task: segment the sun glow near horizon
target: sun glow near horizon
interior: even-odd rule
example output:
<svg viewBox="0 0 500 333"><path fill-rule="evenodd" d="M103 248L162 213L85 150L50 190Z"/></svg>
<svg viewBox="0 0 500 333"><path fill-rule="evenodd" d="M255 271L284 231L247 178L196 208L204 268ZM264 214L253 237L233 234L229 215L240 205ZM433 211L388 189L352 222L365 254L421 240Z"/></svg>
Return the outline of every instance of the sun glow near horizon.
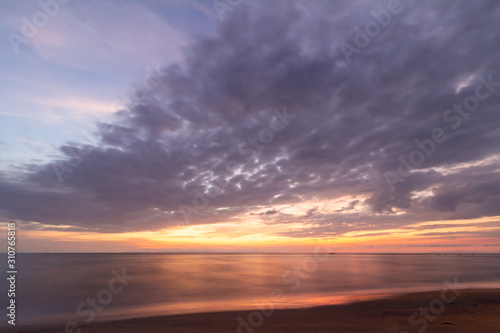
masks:
<svg viewBox="0 0 500 333"><path fill-rule="evenodd" d="M60 227L61 230L23 229L21 225L18 229L21 236L19 246L20 252L235 252L313 252L315 248L322 245L340 253L398 252L402 253L451 252L500 252L500 244L496 236L500 231L500 216L491 218L468 219L448 221L429 221L411 224L403 227L374 230L352 231L328 237L318 237L312 236L294 237L281 234L284 229L294 231L309 230L308 226L297 222L289 224L267 224L261 221L245 222L224 222L208 224L174 226L156 231L150 231L119 233L106 233L64 230L71 227ZM491 237L485 237L483 233L490 233ZM427 231L430 226L433 232Z"/></svg>

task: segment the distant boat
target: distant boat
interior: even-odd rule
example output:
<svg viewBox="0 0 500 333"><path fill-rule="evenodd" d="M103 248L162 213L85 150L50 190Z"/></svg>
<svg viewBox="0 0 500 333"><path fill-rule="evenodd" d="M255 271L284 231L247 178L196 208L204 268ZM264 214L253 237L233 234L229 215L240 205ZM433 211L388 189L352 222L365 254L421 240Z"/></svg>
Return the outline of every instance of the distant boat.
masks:
<svg viewBox="0 0 500 333"><path fill-rule="evenodd" d="M337 253L334 252L332 252L330 253L327 254L333 255Z"/></svg>

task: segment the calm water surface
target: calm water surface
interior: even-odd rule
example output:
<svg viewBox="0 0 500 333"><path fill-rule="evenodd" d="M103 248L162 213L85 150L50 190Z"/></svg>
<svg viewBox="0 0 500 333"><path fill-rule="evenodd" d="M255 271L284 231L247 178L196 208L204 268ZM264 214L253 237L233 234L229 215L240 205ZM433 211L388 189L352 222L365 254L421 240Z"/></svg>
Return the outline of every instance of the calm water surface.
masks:
<svg viewBox="0 0 500 333"><path fill-rule="evenodd" d="M329 255L320 260L313 255L299 254L18 254L17 299L17 325L44 322L64 322L70 320L80 323L89 317L91 311L96 313L95 321L113 318L151 316L155 315L242 309L254 309L259 306L271 306L276 308L308 306L337 303L382 296L394 293L443 289L445 278L452 282L456 279L461 286L471 288L500 288L500 255L338 255ZM111 293L109 283L114 277L112 271L122 272L123 268L128 276L133 276L122 289L120 283L115 283L111 286L116 293ZM98 296L106 304L98 309L102 312L91 310L90 306L81 303ZM2 295L7 291L6 274L2 269L1 276ZM273 291L284 295L280 302L270 296ZM1 297L1 305L5 310L7 297ZM80 314L76 313L80 305Z"/></svg>

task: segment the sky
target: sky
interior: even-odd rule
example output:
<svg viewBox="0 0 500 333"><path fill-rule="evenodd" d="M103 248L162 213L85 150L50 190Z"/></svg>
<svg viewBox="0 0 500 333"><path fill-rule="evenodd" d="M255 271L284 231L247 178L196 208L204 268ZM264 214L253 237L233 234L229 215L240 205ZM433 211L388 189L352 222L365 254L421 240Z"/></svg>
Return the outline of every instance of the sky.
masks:
<svg viewBox="0 0 500 333"><path fill-rule="evenodd" d="M16 222L18 250L31 252L310 252L320 244L339 252L500 252L500 63L500 3L496 1L383 1L179 0L115 1L45 0L40 1L0 1L0 183L0 232L7 234L7 223Z"/></svg>

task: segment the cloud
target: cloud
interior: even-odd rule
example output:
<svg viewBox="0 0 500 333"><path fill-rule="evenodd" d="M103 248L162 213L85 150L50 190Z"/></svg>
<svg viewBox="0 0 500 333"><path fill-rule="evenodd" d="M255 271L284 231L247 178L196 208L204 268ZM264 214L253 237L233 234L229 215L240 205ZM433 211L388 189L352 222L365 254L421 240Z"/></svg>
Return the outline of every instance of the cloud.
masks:
<svg viewBox="0 0 500 333"><path fill-rule="evenodd" d="M137 64L146 64L160 60L158 55L162 55L161 60L165 63L180 59L179 49L187 42L187 36L171 27L166 21L161 19L153 10L146 5L132 2L118 5L110 3L94 3L90 6L84 2L75 2L70 5L61 7L60 12L52 20L50 29L40 29L39 33L31 40L35 52L42 58L51 62L89 71L99 70L103 71L115 66ZM132 18L140 24L133 24L128 18Z"/></svg>
<svg viewBox="0 0 500 333"><path fill-rule="evenodd" d="M65 158L47 164L26 166L23 176L5 175L0 180L0 212L4 217L53 225L67 225L106 232L152 230L185 223L178 205L195 205L201 193L211 193L208 206L190 217L193 224L215 223L241 217L265 207L269 213L259 216L269 223L302 222L307 228L292 232L295 237L339 234L354 230L377 230L423 221L499 215L500 175L497 165L474 165L448 173L439 171L462 163L471 163L499 154L498 133L500 122L498 106L499 88L454 132L442 118L443 112L475 91L477 79L464 84L464 77L492 74L494 80L500 81L500 69L498 63L500 5L493 1L475 2L423 2L413 7L404 2L405 9L348 65L338 45L353 38L353 26L363 26L370 18L369 11L385 9L385 2L352 2L335 5L318 1L308 2L307 8L295 3L276 1L267 3L265 11L243 5L220 24L214 36L201 38L185 49L180 63L164 68L156 77L159 84L140 101L117 113L114 121L97 131L100 142L91 146L69 143L60 149ZM406 156L416 148L414 140L427 138L435 127L441 127L450 138L392 192L384 179L384 172L398 170L398 155ZM315 202L347 196L354 198L343 208L327 213L315 208ZM273 132L271 141L258 135L279 121L274 110L285 111L295 117ZM286 214L272 208L275 204L311 203L305 214ZM60 184L52 168L62 165L75 165ZM75 157L75 152L90 151L87 156Z"/></svg>

